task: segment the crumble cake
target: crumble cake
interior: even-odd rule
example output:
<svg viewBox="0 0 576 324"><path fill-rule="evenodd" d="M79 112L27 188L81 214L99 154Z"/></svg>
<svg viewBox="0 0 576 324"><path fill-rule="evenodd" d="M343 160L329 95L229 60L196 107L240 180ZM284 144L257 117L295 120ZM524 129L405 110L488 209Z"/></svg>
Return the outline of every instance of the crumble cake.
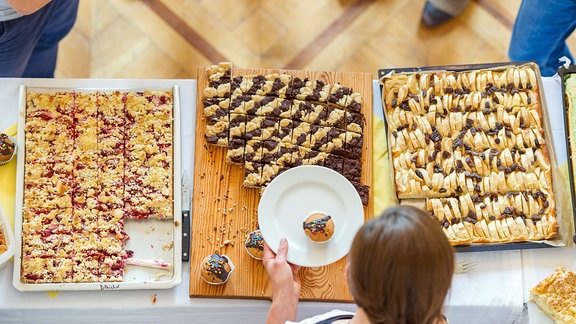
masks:
<svg viewBox="0 0 576 324"><path fill-rule="evenodd" d="M243 184L245 187L262 189L280 173L291 167L309 164L325 166L339 172L356 185L364 205L368 205L368 187L360 183L364 123L361 95L350 88L338 83L330 84L323 81L297 77L286 73L273 73L265 75L234 75L231 63L220 63L205 68L208 81L204 89L203 101L204 117L206 121L205 139L210 144L227 148L226 163L244 165L245 177Z"/></svg>
<svg viewBox="0 0 576 324"><path fill-rule="evenodd" d="M5 234L4 234L1 225L0 227L0 255L6 251L7 251L8 248Z"/></svg>
<svg viewBox="0 0 576 324"><path fill-rule="evenodd" d="M131 252L123 248L129 237L124 230L124 219L169 219L173 217L173 146L173 127L172 123L173 97L170 91L140 91L27 93L25 136L24 196L23 206L21 281L27 283L66 283L123 281L125 260L131 256Z"/></svg>
<svg viewBox="0 0 576 324"><path fill-rule="evenodd" d="M531 300L537 305L549 316L557 323L562 323L567 324L576 323L576 273L570 271L566 271L563 267L559 267L556 272L547 277L530 290Z"/></svg>

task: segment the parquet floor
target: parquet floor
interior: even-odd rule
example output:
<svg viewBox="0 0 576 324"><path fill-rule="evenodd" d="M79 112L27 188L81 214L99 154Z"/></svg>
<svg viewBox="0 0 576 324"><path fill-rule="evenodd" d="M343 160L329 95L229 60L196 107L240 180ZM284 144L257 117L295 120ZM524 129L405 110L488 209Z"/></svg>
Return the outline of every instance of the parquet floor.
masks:
<svg viewBox="0 0 576 324"><path fill-rule="evenodd" d="M336 71L353 71L377 73L379 68L507 61L507 51L513 22L521 0L477 0L472 2L462 16L444 26L430 31L418 23L425 0L159 0L81 0L77 24L61 44L56 77L63 78L196 78L196 67L226 60L239 67L281 68Z"/></svg>

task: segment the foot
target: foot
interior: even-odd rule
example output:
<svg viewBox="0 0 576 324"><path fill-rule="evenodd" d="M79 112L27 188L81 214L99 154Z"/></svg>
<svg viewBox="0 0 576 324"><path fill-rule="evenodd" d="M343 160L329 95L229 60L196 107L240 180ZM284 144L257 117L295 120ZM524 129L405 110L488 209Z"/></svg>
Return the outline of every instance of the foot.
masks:
<svg viewBox="0 0 576 324"><path fill-rule="evenodd" d="M423 10L421 17L421 23L429 28L434 28L443 24L454 18L451 14L445 12L438 8L428 1L427 1Z"/></svg>

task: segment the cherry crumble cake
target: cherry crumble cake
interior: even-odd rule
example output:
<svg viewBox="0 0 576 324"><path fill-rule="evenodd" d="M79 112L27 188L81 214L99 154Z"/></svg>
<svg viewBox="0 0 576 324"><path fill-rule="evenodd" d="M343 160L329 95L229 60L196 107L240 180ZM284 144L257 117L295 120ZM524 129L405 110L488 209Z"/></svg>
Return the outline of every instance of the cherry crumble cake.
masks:
<svg viewBox="0 0 576 324"><path fill-rule="evenodd" d="M22 256L21 281L27 283L67 283L123 281L124 261L132 254L123 248L128 236L124 231L124 219L172 218L173 178L173 130L172 125L173 97L170 91L141 91L28 93L25 132L25 164L22 233Z"/></svg>

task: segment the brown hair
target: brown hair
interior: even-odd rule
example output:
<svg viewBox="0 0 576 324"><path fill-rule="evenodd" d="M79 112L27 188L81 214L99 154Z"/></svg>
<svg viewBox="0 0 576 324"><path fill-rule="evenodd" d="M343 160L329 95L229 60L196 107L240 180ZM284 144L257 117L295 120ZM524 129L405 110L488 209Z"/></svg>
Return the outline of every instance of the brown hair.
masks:
<svg viewBox="0 0 576 324"><path fill-rule="evenodd" d="M356 235L349 254L349 281L351 293L357 305L363 309L372 323L416 324L433 323L441 316L443 303L451 283L454 266L454 252L439 224L419 209L407 206L395 206L386 210L378 217L369 221L362 226Z"/></svg>

